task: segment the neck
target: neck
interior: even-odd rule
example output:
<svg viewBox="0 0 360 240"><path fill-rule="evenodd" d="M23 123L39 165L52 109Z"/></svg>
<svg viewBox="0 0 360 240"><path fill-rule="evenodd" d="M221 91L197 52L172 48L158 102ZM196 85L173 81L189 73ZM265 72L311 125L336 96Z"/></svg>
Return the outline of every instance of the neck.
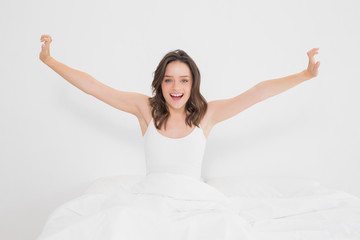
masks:
<svg viewBox="0 0 360 240"><path fill-rule="evenodd" d="M185 107L184 107L180 109L174 109L170 107L169 110L170 115L169 118L176 120L181 120L179 119L184 120L182 119L186 118L187 114L186 115Z"/></svg>

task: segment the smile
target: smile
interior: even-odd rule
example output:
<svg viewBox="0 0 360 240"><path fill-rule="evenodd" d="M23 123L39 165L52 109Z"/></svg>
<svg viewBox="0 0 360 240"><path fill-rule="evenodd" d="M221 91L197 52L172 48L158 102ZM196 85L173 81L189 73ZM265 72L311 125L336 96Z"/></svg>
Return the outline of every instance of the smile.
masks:
<svg viewBox="0 0 360 240"><path fill-rule="evenodd" d="M170 94L171 98L176 101L180 100L183 96L185 94Z"/></svg>

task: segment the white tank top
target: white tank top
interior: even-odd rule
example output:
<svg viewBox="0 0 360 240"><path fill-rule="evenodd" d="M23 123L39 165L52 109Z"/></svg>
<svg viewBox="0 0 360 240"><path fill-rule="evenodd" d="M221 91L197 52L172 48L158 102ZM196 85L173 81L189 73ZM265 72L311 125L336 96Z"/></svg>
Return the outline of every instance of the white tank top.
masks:
<svg viewBox="0 0 360 240"><path fill-rule="evenodd" d="M146 167L146 175L155 172L163 172L179 174L194 177L202 181L201 172L203 157L207 140L200 125L200 128L195 126L191 133L184 137L180 138L170 138L163 135L157 130L153 122L152 118L144 135L144 144Z"/></svg>

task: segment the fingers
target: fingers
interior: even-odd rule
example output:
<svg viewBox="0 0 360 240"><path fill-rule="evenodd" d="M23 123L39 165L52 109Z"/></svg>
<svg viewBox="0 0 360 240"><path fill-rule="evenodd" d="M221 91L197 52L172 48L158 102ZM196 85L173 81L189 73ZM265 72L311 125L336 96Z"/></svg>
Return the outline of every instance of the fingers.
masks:
<svg viewBox="0 0 360 240"><path fill-rule="evenodd" d="M314 48L310 50L307 52L308 57L309 56L310 57L315 55L319 53L318 52L319 48Z"/></svg>
<svg viewBox="0 0 360 240"><path fill-rule="evenodd" d="M45 44L46 45L52 42L52 39L50 35L44 34L46 35L41 35L40 41L42 42L45 41L44 45Z"/></svg>
<svg viewBox="0 0 360 240"><path fill-rule="evenodd" d="M43 42L45 42L41 45L42 49L46 49L50 47L49 46L52 41L52 39L50 35L46 34L45 35L41 35L40 41Z"/></svg>
<svg viewBox="0 0 360 240"><path fill-rule="evenodd" d="M312 73L313 77L316 77L318 74L318 70L320 65L320 61L315 62L315 60L314 55L318 54L318 52L319 48L313 48L307 52L308 58L309 56L309 61L307 70Z"/></svg>
<svg viewBox="0 0 360 240"><path fill-rule="evenodd" d="M41 39L45 37L50 38L52 37L48 34L43 34L45 35L41 35Z"/></svg>

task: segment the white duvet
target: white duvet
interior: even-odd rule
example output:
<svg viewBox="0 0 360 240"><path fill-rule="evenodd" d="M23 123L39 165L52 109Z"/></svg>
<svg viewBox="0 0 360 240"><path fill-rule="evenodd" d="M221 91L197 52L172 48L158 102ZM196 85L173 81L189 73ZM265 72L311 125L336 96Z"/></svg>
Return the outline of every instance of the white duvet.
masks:
<svg viewBox="0 0 360 240"><path fill-rule="evenodd" d="M83 195L60 206L50 215L44 228L38 240L53 240L57 239L76 240L111 240L115 239L138 240L146 239L203 240L225 240L229 239L238 240L256 239L277 240L311 240L333 240L337 239L348 240L360 240L360 199L347 193L328 189L316 183L281 179L260 181L256 179L245 179L230 177L210 180L206 182L182 175L167 173L153 173L145 177L122 177L98 181L89 188Z"/></svg>
<svg viewBox="0 0 360 240"><path fill-rule="evenodd" d="M246 222L234 210L229 199L222 193L204 182L188 176L166 173L154 173L147 176L128 189L120 188L115 188L109 191L87 193L82 196L64 204L58 207L49 218L39 239L44 240L66 239L71 240L105 240L109 239L143 240L148 239L165 240L175 240L179 239L197 240L201 239L212 240L229 239L233 240L244 239L252 239L246 228Z"/></svg>

